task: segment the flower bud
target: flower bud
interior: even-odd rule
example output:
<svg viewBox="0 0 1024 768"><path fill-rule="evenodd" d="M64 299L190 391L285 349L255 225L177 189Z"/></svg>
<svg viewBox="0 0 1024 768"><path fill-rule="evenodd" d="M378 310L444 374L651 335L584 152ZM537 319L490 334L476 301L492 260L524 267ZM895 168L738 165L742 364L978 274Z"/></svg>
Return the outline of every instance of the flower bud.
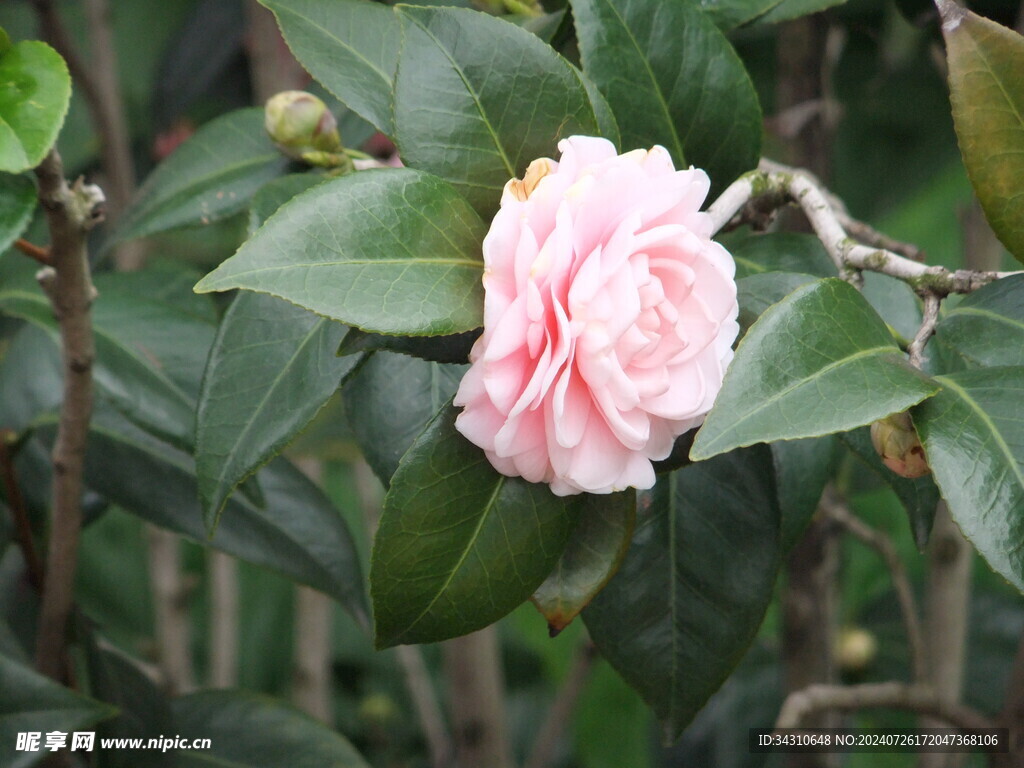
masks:
<svg viewBox="0 0 1024 768"><path fill-rule="evenodd" d="M908 413L900 412L875 422L871 426L870 431L874 448L886 466L896 474L909 479L918 478L931 472L923 446Z"/></svg>
<svg viewBox="0 0 1024 768"><path fill-rule="evenodd" d="M841 631L836 642L836 660L841 671L850 674L855 674L863 672L871 665L878 653L878 643L873 633L860 627L848 627Z"/></svg>
<svg viewBox="0 0 1024 768"><path fill-rule="evenodd" d="M275 95L268 100L265 107L265 127L271 138L285 154L296 159L303 159L304 155L312 153L337 153L343 150L335 118L322 100L311 94L301 91L285 91Z"/></svg>

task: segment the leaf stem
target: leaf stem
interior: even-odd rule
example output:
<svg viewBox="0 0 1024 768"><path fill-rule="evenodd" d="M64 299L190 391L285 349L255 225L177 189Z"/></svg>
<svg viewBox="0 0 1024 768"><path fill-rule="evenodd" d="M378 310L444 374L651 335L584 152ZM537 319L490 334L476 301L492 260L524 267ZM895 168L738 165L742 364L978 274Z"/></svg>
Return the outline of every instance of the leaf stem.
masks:
<svg viewBox="0 0 1024 768"><path fill-rule="evenodd" d="M0 478L3 484L7 501L15 521L19 543L25 559L30 583L38 591L42 590L44 579L44 568L35 546L31 526L13 464L13 457L10 447L9 437L13 435L9 430L2 430L0 434Z"/></svg>

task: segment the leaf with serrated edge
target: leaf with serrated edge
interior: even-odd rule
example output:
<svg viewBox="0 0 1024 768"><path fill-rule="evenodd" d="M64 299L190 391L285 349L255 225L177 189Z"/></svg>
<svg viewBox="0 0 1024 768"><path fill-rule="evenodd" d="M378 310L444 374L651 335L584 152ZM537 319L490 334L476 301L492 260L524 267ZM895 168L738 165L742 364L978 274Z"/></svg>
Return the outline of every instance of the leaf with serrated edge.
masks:
<svg viewBox="0 0 1024 768"><path fill-rule="evenodd" d="M404 163L446 178L486 218L497 209L504 184L513 176L521 176L530 162L539 157L556 157L558 140L574 135L596 135L599 126L584 85L570 64L532 34L508 22L466 9L398 6L405 34L396 82L395 101L396 140ZM455 141L438 137L458 137Z"/></svg>
<svg viewBox="0 0 1024 768"><path fill-rule="evenodd" d="M473 632L495 622L528 598L549 574L562 553L577 518L579 498L554 496L546 486L504 476L492 468L484 453L455 430L454 423L458 409L447 404L408 450L391 482L373 549L370 579L377 648L384 648L399 644L433 642Z"/></svg>
<svg viewBox="0 0 1024 768"><path fill-rule="evenodd" d="M71 93L71 80L66 64L59 54L47 44L37 41L21 41L0 53L0 163L0 171L17 173L38 165L54 145L68 109Z"/></svg>
<svg viewBox="0 0 1024 768"><path fill-rule="evenodd" d="M953 119L962 155L972 184L992 229L1007 248L1019 260L1024 262L1024 37L1010 29L967 10L950 0L939 0L938 6L943 19L942 28L946 43Z"/></svg>
<svg viewBox="0 0 1024 768"><path fill-rule="evenodd" d="M1024 273L998 280L969 295L949 312L936 327L936 338L945 348L953 351L969 367L983 367L1024 365Z"/></svg>
<svg viewBox="0 0 1024 768"><path fill-rule="evenodd" d="M636 515L636 491L630 490L608 495L586 494L580 514L580 520L555 568L533 594L531 600L547 621L551 636L557 635L579 614L604 587L619 568L631 541Z"/></svg>
<svg viewBox="0 0 1024 768"><path fill-rule="evenodd" d="M819 436L858 427L915 404L937 392L938 387L906 361L883 322L857 290L840 279L830 278L800 287L760 316L741 341L714 405L698 433L690 456L695 460L705 459L737 447L761 442Z"/></svg>
<svg viewBox="0 0 1024 768"><path fill-rule="evenodd" d="M346 375L362 360L360 355L337 359L333 353L348 331L347 327L270 296L241 291L225 315L211 349L196 413L196 467L200 497L208 526L216 519L231 492L245 479L282 450L287 443L308 424L337 389Z"/></svg>
<svg viewBox="0 0 1024 768"><path fill-rule="evenodd" d="M383 169L362 171L320 184L283 205L236 253L198 283L195 290L200 293L240 288L277 296L316 313L369 331L406 335L444 335L471 330L482 325L483 303L481 246L486 227L470 206L444 180L412 169Z"/></svg>
<svg viewBox="0 0 1024 768"><path fill-rule="evenodd" d="M612 107L626 150L662 145L670 152L678 168L692 164L705 170L712 180L712 197L742 173L755 167L759 159L762 116L756 93L743 64L727 39L695 3L654 0L571 0L585 73L595 82Z"/></svg>
<svg viewBox="0 0 1024 768"><path fill-rule="evenodd" d="M262 108L249 108L226 114L204 125L151 173L118 224L110 243L142 237L183 226L206 224L225 218L243 210L254 193L272 179L282 174L288 162L273 145L265 132Z"/></svg>
<svg viewBox="0 0 1024 768"><path fill-rule="evenodd" d="M640 493L633 542L618 573L583 612L584 621L599 651L655 711L669 737L676 737L732 671L756 633L773 593L780 553L779 542L780 515L776 505L771 454L766 447L756 446L692 465L660 478L652 491Z"/></svg>
<svg viewBox="0 0 1024 768"><path fill-rule="evenodd" d="M258 0L274 13L287 44L295 56L316 79L350 108L387 135L393 136L392 102L395 74L401 42L401 25L394 11L385 5L361 0Z"/></svg>
<svg viewBox="0 0 1024 768"><path fill-rule="evenodd" d="M1024 401L1024 366L988 368L935 377L942 389L937 395L913 409L912 416L924 445L929 464L953 518L991 567L1019 590L1024 591L1024 480L1024 422L1021 418L1021 405Z"/></svg>

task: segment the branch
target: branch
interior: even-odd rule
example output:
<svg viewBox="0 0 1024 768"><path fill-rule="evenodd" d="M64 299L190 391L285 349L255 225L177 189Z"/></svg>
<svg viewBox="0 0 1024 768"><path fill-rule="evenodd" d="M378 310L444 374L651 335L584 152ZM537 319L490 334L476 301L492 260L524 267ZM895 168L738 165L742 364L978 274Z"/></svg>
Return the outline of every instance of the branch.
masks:
<svg viewBox="0 0 1024 768"><path fill-rule="evenodd" d="M86 442L93 403L92 369L95 352L90 310L95 293L90 276L86 241L88 233L102 218L100 211L104 198L100 188L78 182L70 189L64 179L62 162L56 150L51 151L36 170L39 200L45 212L51 238L49 251L54 266L42 268L36 276L50 300L58 323L61 340L64 388L56 440L53 451L53 492L51 532L36 645L36 662L40 671L56 679L64 677L66 651L65 634L72 601L82 516L80 503Z"/></svg>
<svg viewBox="0 0 1024 768"><path fill-rule="evenodd" d="M228 554L211 549L207 551L207 564L209 581L211 617L209 643L210 643L208 681L209 686L215 688L232 688L238 686L238 640L239 606L237 561Z"/></svg>
<svg viewBox="0 0 1024 768"><path fill-rule="evenodd" d="M914 681L920 683L926 680L925 648L919 615L911 585L905 569L890 538L883 533L871 527L855 516L843 505L825 495L821 506L828 516L851 534L868 546L876 550L884 560L892 581L900 607L908 642L911 665Z"/></svg>
<svg viewBox="0 0 1024 768"><path fill-rule="evenodd" d="M14 434L7 430L0 430L0 475L5 491L5 495L15 521L19 543L22 550L28 571L29 581L38 592L42 590L44 579L44 567L35 547L31 526L15 471L8 438Z"/></svg>
<svg viewBox="0 0 1024 768"><path fill-rule="evenodd" d="M793 693L786 699L775 725L776 729L797 728L814 712L829 710L850 711L868 708L882 708L903 710L933 717L961 729L994 728L994 723L984 715L966 706L944 701L932 690L925 686L889 682L885 683L844 686L814 685Z"/></svg>
<svg viewBox="0 0 1024 768"><path fill-rule="evenodd" d="M397 657L405 677L406 686L419 720L430 754L432 768L446 768L451 765L453 754L453 746L445 725L443 716L427 669L420 648L412 645L401 645L396 648Z"/></svg>
<svg viewBox="0 0 1024 768"><path fill-rule="evenodd" d="M547 768L554 763L555 753L558 743L570 720L578 700L587 681L597 655L596 648L589 641L578 650L573 666L561 686L534 744L524 768Z"/></svg>
<svg viewBox="0 0 1024 768"><path fill-rule="evenodd" d="M938 320L941 301L940 297L927 292L923 297L924 309L922 323L908 349L910 364L919 369L922 367L924 361L923 352L926 344L935 331Z"/></svg>
<svg viewBox="0 0 1024 768"><path fill-rule="evenodd" d="M18 238L14 243L14 247L23 254L33 259L44 266L54 266L49 251L45 248L40 247L22 238Z"/></svg>
<svg viewBox="0 0 1024 768"><path fill-rule="evenodd" d="M729 186L707 210L713 222L713 233L721 230L738 215L741 221L762 219L767 212L776 210L792 202L799 205L844 279L854 281L861 270L875 271L907 282L920 294L930 294L941 297L954 293L969 293L994 281L1021 272L1006 272L963 270L951 271L941 266L929 266L907 258L883 247L864 245L853 240L842 224L842 216L836 209L825 189L807 172L795 169L751 171ZM767 168L783 168L768 163Z"/></svg>
<svg viewBox="0 0 1024 768"><path fill-rule="evenodd" d="M180 543L176 534L148 525L148 566L153 602L154 622L157 650L157 663L161 673L163 690L174 695L188 693L196 688L192 659L188 603L190 586L182 576Z"/></svg>

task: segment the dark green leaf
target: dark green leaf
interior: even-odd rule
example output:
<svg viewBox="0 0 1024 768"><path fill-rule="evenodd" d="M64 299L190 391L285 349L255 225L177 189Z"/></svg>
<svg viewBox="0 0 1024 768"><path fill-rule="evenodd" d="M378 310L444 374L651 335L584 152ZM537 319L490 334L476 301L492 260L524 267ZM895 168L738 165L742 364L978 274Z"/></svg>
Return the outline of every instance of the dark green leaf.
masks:
<svg viewBox="0 0 1024 768"><path fill-rule="evenodd" d="M369 768L368 764L345 738L330 728L285 704L266 696L240 691L202 691L172 701L173 712L180 735L188 739L210 739L210 749L180 750L176 756L178 768L266 768L270 766L287 766L291 768Z"/></svg>
<svg viewBox="0 0 1024 768"><path fill-rule="evenodd" d="M953 351L969 367L982 367L1024 365L1024 275L1016 275L995 282L969 295L948 313L936 328L936 338L948 349Z"/></svg>
<svg viewBox="0 0 1024 768"><path fill-rule="evenodd" d="M694 460L711 457L740 446L761 442L819 436L860 426L917 403L933 394L938 388L906 361L883 322L857 290L835 277L801 287L763 313L741 341L713 408L697 435L691 455Z"/></svg>
<svg viewBox="0 0 1024 768"><path fill-rule="evenodd" d="M1020 417L1024 394L1024 367L1002 367L969 371L935 378L942 388L936 396L913 410L912 414L938 485L954 519L992 568L1020 590L1024 592L1024 518L1024 422Z"/></svg>
<svg viewBox="0 0 1024 768"><path fill-rule="evenodd" d="M654 709L670 737L675 738L731 672L755 635L772 595L779 558L780 514L774 502L772 458L767 448L757 447L714 458L660 477L653 491L640 493L634 539L620 570L582 615L599 651Z"/></svg>
<svg viewBox="0 0 1024 768"><path fill-rule="evenodd" d="M284 206L234 255L196 285L197 293L241 288L277 296L314 312L371 331L407 335L444 335L471 330L482 325L483 301L481 244L486 228L470 206L446 183L428 174L407 169L366 170L326 182L302 194Z"/></svg>
<svg viewBox="0 0 1024 768"><path fill-rule="evenodd" d="M531 600L547 621L550 634L554 636L563 630L592 600L605 586L620 567L631 542L636 515L637 497L634 490L608 495L586 495L579 514L580 519L554 569L534 593Z"/></svg>
<svg viewBox="0 0 1024 768"><path fill-rule="evenodd" d="M394 135L392 108L395 73L402 41L401 26L393 10L385 5L358 0L259 0L262 4L274 12L286 40L295 56L317 80L349 107L390 137Z"/></svg>
<svg viewBox="0 0 1024 768"><path fill-rule="evenodd" d="M368 463L385 486L389 485L402 457L426 425L457 390L466 366L438 364L391 352L376 352L347 382L344 391L347 418Z"/></svg>
<svg viewBox="0 0 1024 768"><path fill-rule="evenodd" d="M291 174L273 180L262 187L253 195L250 205L250 216L249 231L251 235L284 204L299 194L324 181L328 178L320 173L311 173Z"/></svg>
<svg viewBox="0 0 1024 768"><path fill-rule="evenodd" d="M1024 37L1010 29L965 9L951 0L941 0L938 4L943 20L942 29L946 41L953 117L961 151L972 184L989 222L1001 241L1018 260L1024 261L1024 181Z"/></svg>
<svg viewBox="0 0 1024 768"><path fill-rule="evenodd" d="M832 277L837 275L835 267L819 239L812 235L797 233L781 232L764 234L751 234L741 237L729 237L723 241L735 260L737 279L766 272L787 272L813 275L817 277Z"/></svg>
<svg viewBox="0 0 1024 768"><path fill-rule="evenodd" d="M55 731L67 733L69 746L72 733L116 714L116 709L67 689L8 657L0 654L0 763L7 768L25 768L38 762L47 755L49 751L31 751L17 750L18 733L39 733L38 748L45 746L45 733Z"/></svg>
<svg viewBox="0 0 1024 768"><path fill-rule="evenodd" d="M225 315L210 353L196 414L196 473L206 526L213 527L229 495L246 478L281 451L288 442L311 421L359 361L359 355L339 359L333 355L348 328L271 296L241 291Z"/></svg>
<svg viewBox="0 0 1024 768"><path fill-rule="evenodd" d="M469 633L497 621L525 600L538 588L560 557L577 518L578 498L556 498L546 486L500 475L491 466L482 451L462 437L453 427L457 409L449 405L443 408L402 459L385 500L382 518L374 543L370 578L375 626L375 643L379 649L405 643L433 642Z"/></svg>
<svg viewBox="0 0 1024 768"><path fill-rule="evenodd" d="M36 205L36 188L29 176L0 173L0 255L17 239L29 224Z"/></svg>
<svg viewBox="0 0 1024 768"><path fill-rule="evenodd" d="M202 275L194 268L175 261L153 259L147 261L145 269L131 272L106 272L95 275L93 279L98 292L103 296L124 295L147 298L149 301L166 304L181 312L214 326L219 322L219 314L216 304L210 297L195 294L191 288ZM201 368L188 378L191 390L197 389Z"/></svg>
<svg viewBox="0 0 1024 768"><path fill-rule="evenodd" d="M833 434L824 437L775 442L770 445L775 469L775 481L781 514L781 545L783 553L788 551L800 538L815 512L835 462L837 439Z"/></svg>
<svg viewBox="0 0 1024 768"><path fill-rule="evenodd" d="M190 448L193 441L194 402L200 377L215 330L211 323L184 312L163 301L153 301L145 296L115 291L97 298L92 310L97 354L94 375L99 392L136 423L181 447ZM0 310L29 321L46 331L53 344L59 344L58 328L49 301L34 283L6 283L0 291Z"/></svg>
<svg viewBox="0 0 1024 768"><path fill-rule="evenodd" d="M91 643L88 649L89 675L90 686L95 695L103 701L116 705L120 710L119 716L102 724L97 730L97 741L104 738L147 740L176 733L176 726L172 718L169 704L158 691L153 681L126 657L115 651L102 649ZM132 749L123 747L117 749L97 750L98 768L176 768L173 754L153 749Z"/></svg>
<svg viewBox="0 0 1024 768"><path fill-rule="evenodd" d="M71 80L66 64L59 54L41 41L21 41L0 53L0 171L17 173L38 165L55 143L70 103Z"/></svg>
<svg viewBox="0 0 1024 768"><path fill-rule="evenodd" d="M428 171L448 180L487 218L497 209L502 189L510 178L522 175L530 161L543 156L554 157L558 140L575 134L596 135L598 123L583 83L568 63L534 35L505 21L469 10L399 6L405 36L396 80L395 103L396 139L406 165Z"/></svg>
<svg viewBox="0 0 1024 768"><path fill-rule="evenodd" d="M590 77L574 67L577 75L583 83L593 108L600 136L610 140L620 152L622 148L622 139L614 113L611 106L606 98Z"/></svg>
<svg viewBox="0 0 1024 768"><path fill-rule="evenodd" d="M206 224L226 218L244 209L255 192L284 171L287 161L266 136L262 108L251 108L228 113L204 125L169 157L149 176L130 207L119 221L111 240L117 242L145 236L182 226Z"/></svg>
<svg viewBox="0 0 1024 768"><path fill-rule="evenodd" d="M445 363L466 363L473 344L480 334L479 330L471 331L450 336L418 337L395 336L367 333L358 329L352 329L342 340L337 351L338 356L352 355L357 353L382 350L393 351L431 361Z"/></svg>
<svg viewBox="0 0 1024 768"><path fill-rule="evenodd" d="M759 159L762 115L753 84L731 44L696 4L674 0L572 0L572 6L585 71L607 98L616 117L625 151L660 144L669 150L678 168L692 164L705 170L710 175L713 196L742 173L755 167Z"/></svg>
<svg viewBox="0 0 1024 768"><path fill-rule="evenodd" d="M323 493L289 462L279 458L257 474L267 505L259 508L239 494L229 500L214 537L208 538L199 504L193 457L135 428L116 413L100 410L93 418L86 457L85 476L87 485L127 510L151 522L248 561L274 570L293 580L332 595L350 612L365 620L365 599L354 541L340 515ZM40 431L52 438L55 426L51 418L39 425Z"/></svg>
<svg viewBox="0 0 1024 768"><path fill-rule="evenodd" d="M798 288L809 283L815 282L816 279L813 275L787 272L765 272L752 274L737 279L737 300L740 309L738 319L741 330L741 338L765 310L783 299Z"/></svg>
<svg viewBox="0 0 1024 768"><path fill-rule="evenodd" d="M879 475L894 491L907 513L912 535L919 550L924 551L929 539L934 520L936 509L940 499L939 491L932 476L928 475L914 479L903 478L887 468L881 460L873 446L868 427L838 435L843 443L856 455Z"/></svg>
<svg viewBox="0 0 1024 768"><path fill-rule="evenodd" d="M840 4L846 0L710 0L700 4L701 9L709 15L720 29L726 31L747 23L773 23L795 18L822 10Z"/></svg>
<svg viewBox="0 0 1024 768"><path fill-rule="evenodd" d="M909 340L913 339L921 324L922 316L921 303L910 286L904 281L879 273L868 271L863 274L864 282L862 289L863 295L879 315L895 333L899 334L909 345Z"/></svg>

